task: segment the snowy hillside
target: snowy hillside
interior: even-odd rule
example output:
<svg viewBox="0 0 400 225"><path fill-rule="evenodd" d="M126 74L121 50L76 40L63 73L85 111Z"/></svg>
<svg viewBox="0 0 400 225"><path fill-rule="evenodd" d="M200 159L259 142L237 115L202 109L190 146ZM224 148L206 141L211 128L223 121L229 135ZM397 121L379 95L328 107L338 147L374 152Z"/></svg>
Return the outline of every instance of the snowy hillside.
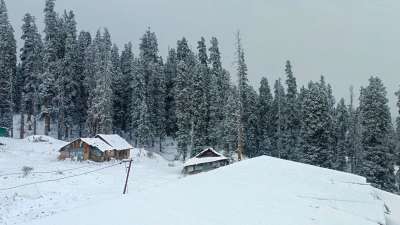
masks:
<svg viewBox="0 0 400 225"><path fill-rule="evenodd" d="M119 164L115 162L100 163L88 162L57 161L58 154L57 149L66 143L46 136L32 136L23 140L6 138L0 138L0 174L0 225L12 225L26 222L30 224L33 220L99 202L120 197L122 192L126 171L125 164ZM132 153L134 161L127 193L140 191L178 179L180 175L180 167L177 162L175 167L156 154L148 154L147 151L135 149ZM93 172L88 174L52 182L47 182L10 189L6 189L20 185L72 176L104 168L116 164L116 166ZM30 167L34 169L27 176L23 175L22 167Z"/></svg>
<svg viewBox="0 0 400 225"><path fill-rule="evenodd" d="M107 225L111 224L128 225L136 224L147 225L219 225L223 224L236 225L270 224L289 225L375 225L379 224L396 225L399 215L394 214L398 208L390 209L390 205L399 205L398 196L390 196L367 185L364 178L357 176L293 162L267 157L260 157L238 163L206 173L192 176L154 188L147 188L141 191L132 191L129 195L116 197L115 199L62 213L28 224L43 225L68 225L72 223L78 225ZM386 224L385 217L385 211L393 211ZM386 207L381 199L390 202Z"/></svg>

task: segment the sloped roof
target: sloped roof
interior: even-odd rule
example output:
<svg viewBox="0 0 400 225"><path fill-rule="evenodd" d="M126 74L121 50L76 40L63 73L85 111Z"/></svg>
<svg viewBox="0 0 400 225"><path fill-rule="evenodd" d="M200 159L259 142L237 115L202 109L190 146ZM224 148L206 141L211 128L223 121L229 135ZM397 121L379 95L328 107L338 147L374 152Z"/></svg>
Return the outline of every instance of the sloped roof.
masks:
<svg viewBox="0 0 400 225"><path fill-rule="evenodd" d="M91 146L98 148L99 150L103 152L105 151L114 150L114 148L99 138L81 138L82 141L90 145Z"/></svg>
<svg viewBox="0 0 400 225"><path fill-rule="evenodd" d="M118 150L134 149L133 148L133 146L131 145L124 139L118 135L116 134L112 134L108 135L104 134L98 134L94 137L102 139L104 142L113 147L113 149Z"/></svg>
<svg viewBox="0 0 400 225"><path fill-rule="evenodd" d="M204 150L196 155L195 157L191 158L185 162L183 166L185 167L195 165L206 163L207 163L224 160L228 160L227 158L213 149L212 148L208 148ZM208 156L206 157L202 157L203 154L208 151L212 151L216 156L211 156L213 157Z"/></svg>

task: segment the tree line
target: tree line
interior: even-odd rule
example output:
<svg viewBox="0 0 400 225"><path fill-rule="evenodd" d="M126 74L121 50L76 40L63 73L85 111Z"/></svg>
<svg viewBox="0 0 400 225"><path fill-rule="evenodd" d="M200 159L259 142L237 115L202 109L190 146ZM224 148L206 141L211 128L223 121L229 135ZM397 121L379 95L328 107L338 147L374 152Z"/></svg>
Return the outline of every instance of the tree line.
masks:
<svg viewBox="0 0 400 225"><path fill-rule="evenodd" d="M310 81L307 86L298 87L291 62L287 61L284 67L285 79L270 83L266 77L262 77L258 91L249 84L244 50L238 32L236 48L236 59L237 72L234 80L222 64L218 40L214 37L208 42L201 36L195 49L191 49L186 38L178 39L176 47L169 50L165 61L159 54L156 34L149 29L144 32L139 44L139 53L135 56L132 43L125 44L121 50L113 43L108 29L98 30L94 37L87 31L78 31L73 11L55 12L55 0L46 0L44 11L44 33L38 31L34 16L28 13L23 17L22 34L23 45L17 58L14 31L9 21L4 0L0 0L0 126L13 130L13 114L21 116L19 137L23 138L27 129L36 134L38 120L45 124L44 135L54 131L59 139L69 139L75 136L93 136L98 133L116 133L128 138L140 147L157 147L162 151L162 143L169 136L177 141L178 157L184 160L210 146L232 158L237 152L239 158L267 155L362 175L375 186L390 191L398 191L398 185L395 178L394 167L399 161L400 132L399 127L400 119L393 125L388 105L387 92L379 77L370 77L368 86L360 89L359 105L354 105L354 90L350 89L350 101L347 105L344 99L335 100L332 88L323 77L318 81ZM398 105L400 109L400 91L395 94L399 97Z"/></svg>

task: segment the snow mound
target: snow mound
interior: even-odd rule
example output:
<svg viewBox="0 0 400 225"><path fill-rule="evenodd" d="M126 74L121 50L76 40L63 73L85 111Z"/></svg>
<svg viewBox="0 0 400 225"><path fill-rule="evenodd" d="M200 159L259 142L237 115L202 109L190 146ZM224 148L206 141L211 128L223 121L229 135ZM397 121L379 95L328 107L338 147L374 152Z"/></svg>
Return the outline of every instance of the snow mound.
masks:
<svg viewBox="0 0 400 225"><path fill-rule="evenodd" d="M384 203L378 196L376 190L367 184L365 178L359 176L278 159L267 157L259 157L237 163L205 173L187 177L174 182L167 183L161 187L154 187L139 191L135 190L126 196L121 196L112 200L52 216L28 224L45 225L67 225L71 224L80 225L107 225L111 224L128 225L134 224L149 225L219 225L223 224L236 225L270 224L289 225L369 225L386 224Z"/></svg>

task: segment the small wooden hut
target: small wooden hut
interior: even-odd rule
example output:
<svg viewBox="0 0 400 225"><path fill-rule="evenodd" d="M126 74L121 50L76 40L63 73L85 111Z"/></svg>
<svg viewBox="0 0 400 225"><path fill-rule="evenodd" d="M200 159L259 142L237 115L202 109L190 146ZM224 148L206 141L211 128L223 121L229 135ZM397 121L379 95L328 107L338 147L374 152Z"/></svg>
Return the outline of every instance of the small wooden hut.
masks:
<svg viewBox="0 0 400 225"><path fill-rule="evenodd" d="M193 174L207 171L224 166L229 164L229 160L224 156L216 151L212 148L207 148L195 156L196 157L191 158L184 163L184 165L182 173L187 174Z"/></svg>
<svg viewBox="0 0 400 225"><path fill-rule="evenodd" d="M94 138L80 138L73 141L64 146L59 150L60 154L59 159L63 160L69 158L76 160L90 160L94 161L99 162L107 161L114 158L119 160L126 159L130 157L130 151L133 147L127 142L118 135L98 135Z"/></svg>

